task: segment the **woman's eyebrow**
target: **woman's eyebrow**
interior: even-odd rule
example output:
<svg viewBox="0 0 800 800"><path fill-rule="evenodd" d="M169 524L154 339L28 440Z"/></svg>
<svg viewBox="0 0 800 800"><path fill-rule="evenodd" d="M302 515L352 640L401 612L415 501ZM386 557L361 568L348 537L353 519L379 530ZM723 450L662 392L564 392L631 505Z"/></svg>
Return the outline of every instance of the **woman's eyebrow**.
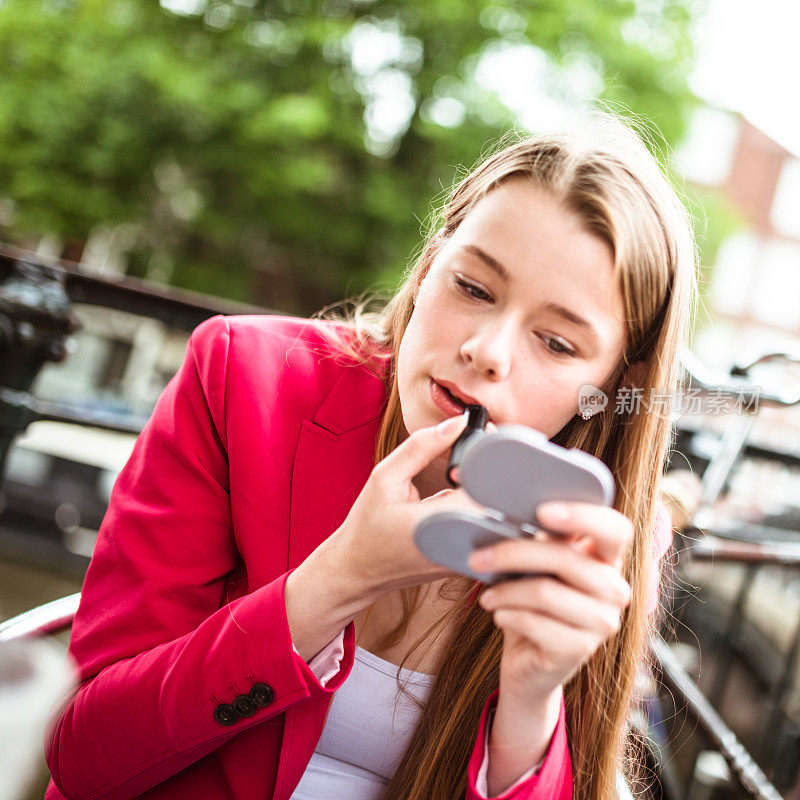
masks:
<svg viewBox="0 0 800 800"><path fill-rule="evenodd" d="M544 304L545 309L584 329L590 335L599 341L600 337L595 327L590 322L564 306L551 301ZM479 247L472 244L462 244L461 248L477 257L506 283L510 283L510 276L505 267L498 261Z"/></svg>
<svg viewBox="0 0 800 800"><path fill-rule="evenodd" d="M498 274L501 279L506 283L510 282L510 277L508 272L502 264L476 245L470 244L462 244L461 248L481 259L488 267Z"/></svg>
<svg viewBox="0 0 800 800"><path fill-rule="evenodd" d="M589 333L597 337L597 332L592 324L569 309L557 303L551 301L544 304L545 309L565 319L570 322L583 328Z"/></svg>

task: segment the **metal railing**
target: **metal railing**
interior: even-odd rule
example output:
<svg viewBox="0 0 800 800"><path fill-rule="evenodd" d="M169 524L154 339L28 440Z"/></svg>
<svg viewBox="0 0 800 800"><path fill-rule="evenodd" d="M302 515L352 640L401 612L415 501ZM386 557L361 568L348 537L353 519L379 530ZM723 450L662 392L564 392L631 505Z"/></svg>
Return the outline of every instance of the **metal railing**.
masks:
<svg viewBox="0 0 800 800"><path fill-rule="evenodd" d="M78 303L120 310L163 322L172 327L189 332L206 319L217 314L261 314L280 313L274 310L222 299L176 288L167 288L141 279L93 275L75 264L46 260L29 253L0 245L0 474L13 438L35 420L52 420L125 432L139 432L145 420L129 416L75 408L66 404L38 399L30 394L30 387L44 363L63 361L67 354L65 339L81 327L72 305Z"/></svg>
<svg viewBox="0 0 800 800"><path fill-rule="evenodd" d="M779 793L723 720L718 712L734 661L735 649L745 615L748 599L759 569L764 566L800 567L800 539L797 532L738 520L723 522L715 512L715 504L729 483L733 472L743 458L766 459L794 469L800 468L800 454L772 450L748 442L758 411L764 407L785 408L800 405L800 382L779 389L753 384L751 371L760 364L780 362L792 365L800 364L800 353L768 352L746 365L733 367L730 376L713 375L688 352L682 358L687 385L701 392L731 399L744 397L740 413L734 416L717 442L717 446L702 474L700 503L689 526L682 530L679 537L681 557L688 562L704 562L710 564L739 564L744 567L741 582L735 594L726 619L716 627L721 648L708 697L704 696L678 663L665 643L656 639L651 645L652 653L661 675L661 681L683 705L688 715L714 749L724 757L736 782L751 797L780 798ZM774 735L800 652L800 623L799 619L769 698L767 720L760 755L768 756L766 740Z"/></svg>
<svg viewBox="0 0 800 800"><path fill-rule="evenodd" d="M78 593L59 598L18 615L0 623L0 643L25 638L52 635L68 630L71 626L82 595Z"/></svg>

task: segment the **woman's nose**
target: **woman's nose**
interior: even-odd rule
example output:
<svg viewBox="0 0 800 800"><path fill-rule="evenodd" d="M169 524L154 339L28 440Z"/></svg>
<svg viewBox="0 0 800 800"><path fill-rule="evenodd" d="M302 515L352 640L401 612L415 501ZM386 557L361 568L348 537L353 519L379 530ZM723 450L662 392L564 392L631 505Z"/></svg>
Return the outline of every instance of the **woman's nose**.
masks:
<svg viewBox="0 0 800 800"><path fill-rule="evenodd" d="M503 379L507 376L511 366L513 346L513 332L512 325L507 321L498 321L491 323L487 323L475 331L469 338L465 340L460 350L462 357L474 368L494 380Z"/></svg>

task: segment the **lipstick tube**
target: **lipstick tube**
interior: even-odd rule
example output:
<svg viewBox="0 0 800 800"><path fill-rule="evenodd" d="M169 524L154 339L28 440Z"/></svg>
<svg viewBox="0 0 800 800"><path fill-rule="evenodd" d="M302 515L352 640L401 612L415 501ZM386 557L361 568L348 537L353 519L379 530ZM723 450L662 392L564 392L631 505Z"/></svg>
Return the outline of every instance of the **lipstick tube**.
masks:
<svg viewBox="0 0 800 800"><path fill-rule="evenodd" d="M488 422L488 410L480 405L474 404L465 406L468 416L467 425L454 444L451 450L446 476L450 485L456 488L460 485L457 469L468 449L480 438L486 434L485 429Z"/></svg>

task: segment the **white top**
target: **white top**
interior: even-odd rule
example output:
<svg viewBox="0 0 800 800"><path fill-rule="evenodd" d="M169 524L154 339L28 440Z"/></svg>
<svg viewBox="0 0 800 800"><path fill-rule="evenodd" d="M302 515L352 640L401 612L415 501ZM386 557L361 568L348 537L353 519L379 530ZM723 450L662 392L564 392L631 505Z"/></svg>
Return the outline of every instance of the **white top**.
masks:
<svg viewBox="0 0 800 800"><path fill-rule="evenodd" d="M398 689L397 680L398 667L356 646L353 667L348 677L334 695L323 732L302 779L291 796L291 800L327 800L332 797L338 800L379 800L405 752L417 723L422 708ZM400 679L407 691L424 703L431 689L435 676L401 668Z"/></svg>

